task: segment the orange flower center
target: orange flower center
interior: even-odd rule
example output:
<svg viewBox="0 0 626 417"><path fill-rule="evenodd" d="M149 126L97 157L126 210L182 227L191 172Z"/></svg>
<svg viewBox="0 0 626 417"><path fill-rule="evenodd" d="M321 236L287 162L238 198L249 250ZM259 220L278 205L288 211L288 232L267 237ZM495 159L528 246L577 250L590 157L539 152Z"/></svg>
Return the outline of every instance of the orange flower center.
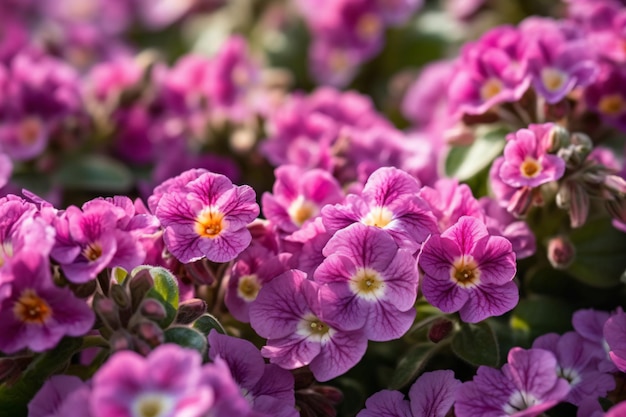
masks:
<svg viewBox="0 0 626 417"><path fill-rule="evenodd" d="M99 259L102 254L102 249L101 245L97 242L92 242L94 243L90 243L83 249L82 253L84 257L90 261L94 261L98 259Z"/></svg>
<svg viewBox="0 0 626 417"><path fill-rule="evenodd" d="M602 97L600 101L598 106L600 111L604 114L611 116L616 116L624 112L626 105L622 96L618 94L610 94Z"/></svg>
<svg viewBox="0 0 626 417"><path fill-rule="evenodd" d="M373 38L381 31L382 25L381 21L379 17L372 13L367 13L362 16L357 23L356 30L360 38L363 39L368 40Z"/></svg>
<svg viewBox="0 0 626 417"><path fill-rule="evenodd" d="M31 145L35 143L39 137L42 131L42 124L39 118L30 116L22 120L19 126L19 136L23 144L27 145Z"/></svg>
<svg viewBox="0 0 626 417"><path fill-rule="evenodd" d="M549 91L553 92L557 91L561 89L565 83L567 79L567 75L560 71L554 68L546 68L542 70L541 75L542 82Z"/></svg>
<svg viewBox="0 0 626 417"><path fill-rule="evenodd" d="M22 322L29 324L44 324L52 314L52 310L46 301L39 297L33 289L25 289L22 293L13 308L13 312L16 318Z"/></svg>
<svg viewBox="0 0 626 417"><path fill-rule="evenodd" d="M527 178L533 178L537 176L541 172L542 168L539 162L533 158L527 157L520 166L520 171L523 176Z"/></svg>
<svg viewBox="0 0 626 417"><path fill-rule="evenodd" d="M306 221L318 214L319 210L317 206L313 203L305 199L300 195L296 200L294 200L287 210L290 217L292 221L295 225L299 227L303 225Z"/></svg>
<svg viewBox="0 0 626 417"><path fill-rule="evenodd" d="M225 229L224 214L213 209L203 210L196 219L195 229L196 233L202 237L211 238L211 239L217 237Z"/></svg>
<svg viewBox="0 0 626 417"><path fill-rule="evenodd" d="M498 94L503 90L503 85L501 81L495 78L490 78L483 84L480 91L480 95L483 100L488 100L492 98Z"/></svg>

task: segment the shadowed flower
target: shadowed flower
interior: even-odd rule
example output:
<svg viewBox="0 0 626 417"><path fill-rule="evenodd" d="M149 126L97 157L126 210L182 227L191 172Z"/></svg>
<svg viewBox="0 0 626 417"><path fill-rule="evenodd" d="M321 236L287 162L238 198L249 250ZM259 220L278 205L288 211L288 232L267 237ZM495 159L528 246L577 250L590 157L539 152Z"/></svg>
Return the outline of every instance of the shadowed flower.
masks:
<svg viewBox="0 0 626 417"><path fill-rule="evenodd" d="M26 347L38 353L55 347L63 336L81 336L91 330L95 320L95 316L91 308L83 301L76 298L68 288L60 288L54 285L50 272L50 266L47 258L31 253L25 253L18 257L14 258L7 273L14 277L11 281L11 295L2 301L0 305L0 350L6 353L14 353Z"/></svg>
<svg viewBox="0 0 626 417"><path fill-rule="evenodd" d="M65 417L71 415L83 417L90 417L89 404L90 387L79 378L75 376L63 375L55 375L46 381L42 387L28 404L29 417Z"/></svg>
<svg viewBox="0 0 626 417"><path fill-rule="evenodd" d="M618 311L618 313L610 317L605 323L603 329L603 334L609 349L609 356L617 368L622 372L626 372L626 314L622 311Z"/></svg>
<svg viewBox="0 0 626 417"><path fill-rule="evenodd" d="M525 350L517 347L510 350L508 356L508 362L499 370L484 366L480 366L474 379L461 385L456 394L455 412L458 417L471 417L475 416L492 417L512 416L517 417L530 417L537 416L555 405L566 397L570 389L567 381L557 375L557 364L554 355L550 352L540 349L533 349Z"/></svg>

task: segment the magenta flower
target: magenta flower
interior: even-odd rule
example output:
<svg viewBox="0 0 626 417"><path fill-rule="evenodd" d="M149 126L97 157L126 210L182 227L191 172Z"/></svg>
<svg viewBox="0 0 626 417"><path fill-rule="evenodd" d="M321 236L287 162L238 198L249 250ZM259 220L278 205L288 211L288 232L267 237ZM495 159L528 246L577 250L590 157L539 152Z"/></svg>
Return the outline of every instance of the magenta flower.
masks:
<svg viewBox="0 0 626 417"><path fill-rule="evenodd" d="M616 314L611 316L605 323L603 327L603 334L609 349L609 356L617 368L622 372L626 372L626 313L620 310Z"/></svg>
<svg viewBox="0 0 626 417"><path fill-rule="evenodd" d="M238 320L242 322L250 322L249 309L251 304L255 301L257 296L263 285L289 269L287 265L288 264L289 254L285 253L277 255L260 244L253 243L237 257L232 267L225 296L224 301L230 313Z"/></svg>
<svg viewBox="0 0 626 417"><path fill-rule="evenodd" d="M471 216L484 221L485 215L479 203L473 195L471 190L467 184L461 184L455 179L444 178L437 181L433 187L424 186L419 192L419 196L424 199L431 209L437 220L440 232L444 231L455 224L462 216Z"/></svg>
<svg viewBox="0 0 626 417"><path fill-rule="evenodd" d="M440 235L432 235L423 246L418 259L419 267L425 272L422 281L422 290L427 300L432 304L447 313L459 311L462 321L473 323L478 322L488 317L500 315L512 309L517 304L519 297L517 286L512 281L516 272L515 256L510 242L503 237L490 235L484 223L474 217L464 216L455 224Z"/></svg>
<svg viewBox="0 0 626 417"><path fill-rule="evenodd" d="M339 231L332 237L323 250L326 259L315 272L314 279L321 284L321 297L333 301L324 307L324 312L338 322L347 330L363 329L369 340L384 341L400 338L409 328L415 317L414 305L417 294L418 279L417 266L410 250L399 248L389 234L378 228L357 223Z"/></svg>
<svg viewBox="0 0 626 417"><path fill-rule="evenodd" d="M262 288L255 303L249 308L252 328L261 336L268 339L261 351L264 356L274 363L285 369L293 369L308 365L318 381L327 381L344 373L360 361L367 347L367 340L363 331L345 331L341 322L327 312L326 307L330 300L324 299L319 291L319 285L307 279L303 271L291 270L275 278Z"/></svg>
<svg viewBox="0 0 626 417"><path fill-rule="evenodd" d="M543 125L531 125L531 129L521 129L510 136L504 150L504 162L500 168L499 174L503 182L512 187L537 187L543 184L560 179L563 175L565 170L565 163L563 159L547 152L548 144L547 138L553 125L548 123Z"/></svg>
<svg viewBox="0 0 626 417"><path fill-rule="evenodd" d="M557 361L557 374L568 381L571 390L564 400L579 406L588 398L604 397L607 393L615 388L615 380L611 374L597 371L595 361L589 346L584 343L584 339L575 332L568 332L561 336L555 333L545 334L534 340L532 347L536 349L543 349L553 353Z"/></svg>
<svg viewBox="0 0 626 417"><path fill-rule="evenodd" d="M42 387L28 404L29 417L64 417L70 415L75 415L83 417L91 417L89 406L90 387L79 378L75 376L63 375L54 375L44 383Z"/></svg>
<svg viewBox="0 0 626 417"><path fill-rule="evenodd" d="M68 288L60 288L54 285L50 272L51 267L48 259L30 252L26 252L12 259L9 271L3 272L10 275L11 294L0 303L0 351L10 354L26 348L39 352L54 348L64 336L81 336L91 330L95 320L95 316L91 308L83 301L76 298Z"/></svg>
<svg viewBox="0 0 626 417"><path fill-rule="evenodd" d="M326 171L319 169L305 170L293 165L279 167L275 171L276 180L273 186L273 194L265 193L262 198L263 215L285 233L292 233L311 221L319 215L322 207L326 205L339 203L343 197L340 185L334 177Z"/></svg>
<svg viewBox="0 0 626 417"><path fill-rule="evenodd" d="M224 262L232 260L248 246L252 238L246 226L259 215L259 208L255 201L255 191L249 186L236 186L224 175L207 172L179 187L174 186L158 200L155 214L165 228L164 240L169 251L183 263L193 262L204 257L214 262ZM188 177L186 172L177 178Z"/></svg>
<svg viewBox="0 0 626 417"><path fill-rule="evenodd" d="M93 378L93 386L90 404L92 417L133 417L138 415L145 416L166 416L183 415L191 417L203 417L213 404L215 399L211 385L201 383L202 379L201 357L198 352L170 344L166 344L158 347L145 358L132 351L122 351L115 354L97 371Z"/></svg>
<svg viewBox="0 0 626 417"><path fill-rule="evenodd" d="M499 370L484 366L480 366L474 379L461 385L456 394L455 412L458 417L482 416L487 417L513 416L518 417L531 417L536 416L552 407L565 398L569 391L569 386L566 380L556 375L557 363L553 353L540 349L533 349L525 350L517 347L510 350L508 356L508 362Z"/></svg>
<svg viewBox="0 0 626 417"><path fill-rule="evenodd" d="M327 231L323 224L322 218L318 217L314 221L309 223L300 230L286 237L282 242L282 250L291 254L289 262L291 268L305 272L309 276L313 276L314 272L324 259L323 250L325 246L333 234Z"/></svg>
<svg viewBox="0 0 626 417"><path fill-rule="evenodd" d="M209 335L209 357L213 360L218 357L224 360L228 366L235 381L238 385L243 395L250 404L253 410L273 416L285 417L289 416L294 417L299 415L295 408L294 379L291 373L273 364L266 364L259 350L249 341L221 334L213 329Z"/></svg>
<svg viewBox="0 0 626 417"><path fill-rule="evenodd" d="M325 207L322 211L323 224L329 232L333 233L354 223L359 222L369 226L375 226L384 230L389 233L400 247L416 251L429 235L437 231L435 220L426 203L417 196L420 189L420 184L416 179L405 172L393 167L385 167L377 170L370 176L362 191L360 196L352 194L347 196L344 203Z"/></svg>
<svg viewBox="0 0 626 417"><path fill-rule="evenodd" d="M622 130L626 129L626 87L626 71L622 68L607 64L600 68L602 69L598 78L594 83L586 87L584 91L585 100L588 106L598 112L605 121L616 126Z"/></svg>
<svg viewBox="0 0 626 417"><path fill-rule="evenodd" d="M418 378L409 390L409 401L404 400L404 395L398 391L384 390L372 395L366 402L366 409L359 412L356 417L445 417L452 407L456 392L461 382L454 378L454 373L448 369L424 373Z"/></svg>

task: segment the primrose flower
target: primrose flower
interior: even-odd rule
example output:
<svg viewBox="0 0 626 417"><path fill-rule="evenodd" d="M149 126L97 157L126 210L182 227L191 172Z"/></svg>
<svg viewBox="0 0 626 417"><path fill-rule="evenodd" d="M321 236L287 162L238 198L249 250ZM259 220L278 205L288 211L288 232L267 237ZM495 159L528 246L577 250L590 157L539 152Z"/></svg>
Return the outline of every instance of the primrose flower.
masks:
<svg viewBox="0 0 626 417"><path fill-rule="evenodd" d="M462 216L472 216L484 221L485 216L481 208L479 203L473 195L471 190L467 184L461 184L455 179L444 178L439 180L431 187L426 186L419 190L419 196L427 202L437 220L440 232L444 231L455 224Z"/></svg>
<svg viewBox="0 0 626 417"><path fill-rule="evenodd" d="M508 362L499 370L484 366L480 366L473 380L462 384L456 393L455 412L458 417L482 416L489 417L511 416L520 417L530 417L537 416L555 405L566 397L570 389L567 381L557 375L557 361L551 352L541 349L533 349L525 350L517 347L510 350L508 356Z"/></svg>
<svg viewBox="0 0 626 417"><path fill-rule="evenodd" d="M609 356L617 368L622 372L626 372L626 313L620 311L608 319L604 325L603 329L604 337L609 349Z"/></svg>
<svg viewBox="0 0 626 417"><path fill-rule="evenodd" d="M132 351L121 351L113 355L96 373L93 378L93 386L90 404L92 417L114 417L183 415L191 417L204 416L215 401L211 385L201 383L202 377L201 357L198 352L170 344L165 344L156 348L145 358Z"/></svg>
<svg viewBox="0 0 626 417"><path fill-rule="evenodd" d="M75 376L63 375L54 375L44 383L42 387L28 404L29 417L62 417L70 415L75 415L83 417L91 417L89 406L90 387L79 378Z"/></svg>
<svg viewBox="0 0 626 417"><path fill-rule="evenodd" d="M392 340L401 337L411 326L415 317L414 305L417 293L418 277L417 266L410 250L399 249L391 236L378 228L357 223L339 231L332 237L323 250L326 259L315 272L314 279L322 285L320 290L323 299L334 300L325 307L325 313L331 316L347 330L363 329L368 339L378 341Z"/></svg>
<svg viewBox="0 0 626 417"><path fill-rule="evenodd" d="M54 285L50 272L51 268L47 258L31 253L25 253L12 259L9 271L3 272L10 275L11 294L0 302L0 351L10 354L26 348L39 352L54 348L63 336L82 336L92 329L95 319L94 312L85 302L76 298L68 288L60 288Z"/></svg>
<svg viewBox="0 0 626 417"><path fill-rule="evenodd" d="M440 235L433 235L424 243L418 259L419 267L425 272L422 281L422 290L427 300L432 304L447 313L459 311L462 321L473 323L478 322L488 317L500 315L512 309L517 304L519 297L517 286L512 281L516 271L515 258L511 243L504 237L490 235L484 223L474 217L462 216L458 222Z"/></svg>
<svg viewBox="0 0 626 417"><path fill-rule="evenodd" d="M384 390L372 395L366 402L366 409L359 412L356 417L445 417L453 405L455 394L461 383L454 377L454 373L448 369L425 373L418 378L409 390L409 401L404 400L404 395L398 391Z"/></svg>
<svg viewBox="0 0 626 417"><path fill-rule="evenodd" d="M294 417L299 415L295 408L294 379L292 373L273 364L266 364L259 350L249 341L221 334L212 329L208 337L210 346L209 356L213 361L217 357L222 358L228 366L234 379L245 397L251 405L252 410L278 417Z"/></svg>
<svg viewBox="0 0 626 417"><path fill-rule="evenodd" d="M327 206L322 209L323 224L330 233L337 231L357 222L383 229L391 235L399 246L416 251L429 235L437 231L437 227L433 216L425 202L417 196L420 189L420 184L416 179L403 171L392 167L384 167L376 170L369 178L364 187L360 196L352 194L347 196L344 203L331 206Z"/></svg>
<svg viewBox="0 0 626 417"><path fill-rule="evenodd" d="M584 339L584 343L590 346L592 354L597 360L597 370L604 372L616 372L616 366L611 360L607 349L608 345L603 332L604 326L611 316L609 312L590 309L582 309L575 312L572 317L572 324L575 331Z"/></svg>
<svg viewBox="0 0 626 417"><path fill-rule="evenodd" d="M225 175L206 172L178 187L174 185L158 201L155 214L165 228L164 241L169 251L183 263L193 262L204 257L214 262L226 262L232 260L248 246L251 241L251 236L246 226L259 215L259 208L255 201L255 191L249 186L235 186ZM189 176L184 172L174 184ZM199 172L195 171L191 178Z"/></svg>
<svg viewBox="0 0 626 417"><path fill-rule="evenodd" d="M607 393L615 388L615 380L611 374L596 370L595 361L591 350L582 337L575 332L568 332L560 336L555 333L545 334L534 340L532 347L549 351L553 353L557 360L557 374L568 381L570 385L570 392L564 400L579 406L588 398L604 397Z"/></svg>
<svg viewBox="0 0 626 417"><path fill-rule="evenodd" d="M265 193L262 198L263 214L278 228L287 233L292 233L319 215L322 207L328 204L339 203L343 197L340 185L334 177L326 171L319 169L305 170L293 165L279 167L275 171L276 180L273 186L273 194Z"/></svg>
<svg viewBox="0 0 626 417"><path fill-rule="evenodd" d="M529 129L521 129L507 137L508 141L504 150L504 161L500 167L499 174L503 182L512 187L537 187L543 184L560 179L563 175L565 170L565 161L556 155L552 155L547 152L549 134L553 126L551 123L541 125L531 125Z"/></svg>
<svg viewBox="0 0 626 417"><path fill-rule="evenodd" d="M363 330L345 331L341 322L327 312L326 307L332 300L326 300L319 291L319 284L307 279L303 271L291 270L275 278L262 288L250 309L251 326L261 336L268 339L261 352L272 363L286 369L293 369L308 365L313 374L318 381L327 381L344 373L360 361L367 347L367 340Z"/></svg>

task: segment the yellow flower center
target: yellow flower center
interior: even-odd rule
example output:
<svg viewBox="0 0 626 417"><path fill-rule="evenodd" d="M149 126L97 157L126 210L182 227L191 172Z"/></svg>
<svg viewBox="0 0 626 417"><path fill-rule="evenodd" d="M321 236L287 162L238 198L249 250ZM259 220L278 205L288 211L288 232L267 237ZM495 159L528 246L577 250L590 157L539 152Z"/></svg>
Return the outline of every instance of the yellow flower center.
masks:
<svg viewBox="0 0 626 417"><path fill-rule="evenodd" d="M450 272L451 279L456 283L464 287L474 287L480 283L480 271L476 262L471 255L465 255L454 260Z"/></svg>
<svg viewBox="0 0 626 417"><path fill-rule="evenodd" d="M626 108L626 104L623 97L618 94L610 94L603 96L598 105L600 112L606 115L611 116L616 116L624 112Z"/></svg>
<svg viewBox="0 0 626 417"><path fill-rule="evenodd" d="M541 164L535 159L527 156L520 166L520 171L523 176L527 178L533 178L537 176L542 170Z"/></svg>
<svg viewBox="0 0 626 417"><path fill-rule="evenodd" d="M331 340L332 335L334 334L335 330L329 326L312 313L309 313L299 321L297 328L297 333L302 336L324 344Z"/></svg>
<svg viewBox="0 0 626 417"><path fill-rule="evenodd" d="M98 259L99 259L102 254L102 249L101 245L97 242L93 242L89 244L83 249L82 253L85 258L92 262Z"/></svg>
<svg viewBox="0 0 626 417"><path fill-rule="evenodd" d="M385 285L380 273L370 268L359 268L355 274L351 279L349 283L351 290L362 298L370 300L376 300L378 296L380 296L383 291Z"/></svg>
<svg viewBox="0 0 626 417"><path fill-rule="evenodd" d="M483 84L480 90L480 95L483 100L488 100L499 94L503 89L503 85L501 81L495 78L490 78Z"/></svg>
<svg viewBox="0 0 626 417"><path fill-rule="evenodd" d="M217 237L225 228L224 214L214 209L210 208L201 212L196 219L195 230L199 236L212 239Z"/></svg>
<svg viewBox="0 0 626 417"><path fill-rule="evenodd" d="M550 91L553 92L560 90L566 82L567 78L566 74L554 68L544 68L541 73L541 77L543 85Z"/></svg>
<svg viewBox="0 0 626 417"><path fill-rule="evenodd" d="M356 27L356 31L358 35L361 39L368 40L373 38L379 34L381 30L382 24L380 18L373 13L367 13L362 16L357 23Z"/></svg>
<svg viewBox="0 0 626 417"><path fill-rule="evenodd" d="M14 316L21 322L29 324L44 324L49 319L52 314L52 310L46 301L39 297L33 289L25 289L20 296L13 308Z"/></svg>
<svg viewBox="0 0 626 417"><path fill-rule="evenodd" d="M329 326L317 318L309 322L309 325L311 333L314 334L321 336L326 335L329 331L330 330Z"/></svg>
<svg viewBox="0 0 626 417"><path fill-rule="evenodd" d="M393 214L390 210L385 207L378 206L373 208L362 220L362 223L369 226L374 226L379 228L383 228L387 226L393 219Z"/></svg>
<svg viewBox="0 0 626 417"><path fill-rule="evenodd" d="M256 275L244 275L239 280L237 292L239 297L249 302L254 301L256 298L261 288L261 283Z"/></svg>
<svg viewBox="0 0 626 417"><path fill-rule="evenodd" d="M292 202L287 211L292 221L296 226L300 227L308 220L315 216L319 213L319 208L313 203L307 200L302 196L298 196L298 198Z"/></svg>

